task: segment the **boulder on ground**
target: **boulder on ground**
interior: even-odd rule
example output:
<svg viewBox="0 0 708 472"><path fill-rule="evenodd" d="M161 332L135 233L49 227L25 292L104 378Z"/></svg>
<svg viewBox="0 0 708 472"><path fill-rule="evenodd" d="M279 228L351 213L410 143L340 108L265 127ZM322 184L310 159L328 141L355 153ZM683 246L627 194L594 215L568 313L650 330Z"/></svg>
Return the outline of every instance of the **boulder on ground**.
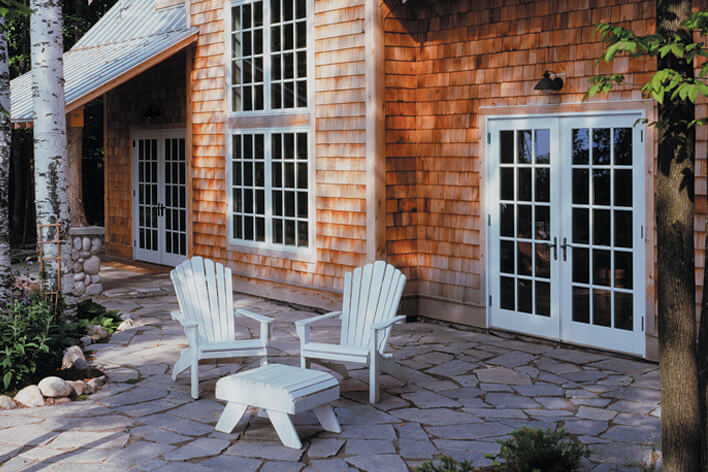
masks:
<svg viewBox="0 0 708 472"><path fill-rule="evenodd" d="M68 348L64 351L62 362L62 369L68 369L74 367L78 369L85 369L89 367L88 362L82 350L79 346L75 345Z"/></svg>
<svg viewBox="0 0 708 472"><path fill-rule="evenodd" d="M128 319L126 320L121 322L117 328L117 331L123 331L131 328L135 326L135 321L132 319Z"/></svg>
<svg viewBox="0 0 708 472"><path fill-rule="evenodd" d="M17 405L14 400L13 400L8 396L4 395L0 395L0 410L7 409L13 409L17 407Z"/></svg>
<svg viewBox="0 0 708 472"><path fill-rule="evenodd" d="M107 330L103 327L98 325L89 326L87 334L94 340L96 341L105 339L109 337Z"/></svg>
<svg viewBox="0 0 708 472"><path fill-rule="evenodd" d="M28 407L35 407L44 405L44 398L38 386L36 385L31 385L24 388L17 393L14 398L14 401Z"/></svg>
<svg viewBox="0 0 708 472"><path fill-rule="evenodd" d="M43 379L39 382L38 386L42 395L45 397L55 398L53 397L67 397L73 393L73 388L65 380L55 376L51 376Z"/></svg>
<svg viewBox="0 0 708 472"><path fill-rule="evenodd" d="M80 380L72 381L70 380L66 382L72 387L73 393L75 396L79 396L89 392L87 390L87 385L84 381Z"/></svg>

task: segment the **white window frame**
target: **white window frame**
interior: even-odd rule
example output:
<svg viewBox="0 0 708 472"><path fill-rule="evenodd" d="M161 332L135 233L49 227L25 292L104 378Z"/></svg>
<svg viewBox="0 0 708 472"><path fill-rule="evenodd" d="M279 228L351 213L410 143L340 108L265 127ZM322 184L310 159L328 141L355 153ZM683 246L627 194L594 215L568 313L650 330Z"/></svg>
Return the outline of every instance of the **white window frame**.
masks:
<svg viewBox="0 0 708 472"><path fill-rule="evenodd" d="M254 0L233 0L225 4L225 66L226 102L227 119L233 117L261 116L279 114L306 114L310 113L313 100L314 63L313 14L313 0L305 0L306 8L307 35L305 48L307 60L307 106L301 107L271 109L271 45L270 0L263 0L263 66L264 110L234 111L232 107L233 93L232 74L233 65L232 42L232 18L231 13L232 7L247 4L252 4ZM292 53L296 54L298 48L294 48Z"/></svg>
<svg viewBox="0 0 708 472"><path fill-rule="evenodd" d="M312 157L312 147L313 143L310 126L301 126L297 127L269 127L228 129L226 144L227 170L227 220L228 242L230 246L235 246L239 248L250 248L254 251L246 251L259 253L258 249L265 249L269 251L269 255L292 256L310 259L314 257L314 225L313 170L314 161ZM292 246L281 243L273 243L272 225L273 215L272 192L272 134L282 134L285 133L307 133L308 141L308 183L307 187L308 203L308 246ZM233 208L233 136L239 134L264 134L264 144L265 234L265 241L253 241L234 238L233 231L234 227Z"/></svg>

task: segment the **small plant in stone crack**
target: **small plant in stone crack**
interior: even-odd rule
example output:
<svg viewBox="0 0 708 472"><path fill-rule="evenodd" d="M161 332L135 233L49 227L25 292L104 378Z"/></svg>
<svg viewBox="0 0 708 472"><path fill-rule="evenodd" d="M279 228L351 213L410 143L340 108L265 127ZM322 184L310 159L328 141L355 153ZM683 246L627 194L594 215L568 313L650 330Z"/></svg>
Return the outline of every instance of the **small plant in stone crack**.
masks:
<svg viewBox="0 0 708 472"><path fill-rule="evenodd" d="M447 456L441 456L438 462L428 461L423 463L415 469L418 472L472 472L478 469L473 469L472 461L466 461L458 462Z"/></svg>
<svg viewBox="0 0 708 472"><path fill-rule="evenodd" d="M498 455L488 454L487 458L494 460L494 465L499 469L492 469L513 472L574 472L579 470L582 458L590 453L588 447L573 441L566 430L535 429L525 427L510 433L511 438L503 441L496 441L502 446ZM501 464L498 459L504 460Z"/></svg>

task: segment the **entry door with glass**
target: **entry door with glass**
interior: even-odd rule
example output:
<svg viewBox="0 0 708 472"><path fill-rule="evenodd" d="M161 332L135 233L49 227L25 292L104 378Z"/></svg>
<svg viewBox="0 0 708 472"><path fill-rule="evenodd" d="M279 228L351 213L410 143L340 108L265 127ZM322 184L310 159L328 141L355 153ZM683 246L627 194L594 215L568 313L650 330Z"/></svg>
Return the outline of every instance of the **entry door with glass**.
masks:
<svg viewBox="0 0 708 472"><path fill-rule="evenodd" d="M175 266L187 258L187 216L185 132L180 130L135 133L133 143L133 197L134 255L135 259L160 264Z"/></svg>
<svg viewBox="0 0 708 472"><path fill-rule="evenodd" d="M512 119L488 119L488 250L489 324L494 327L590 346L644 355L643 321L644 301L644 281L643 178L644 161L640 126L633 127L639 115L611 115L607 116Z"/></svg>

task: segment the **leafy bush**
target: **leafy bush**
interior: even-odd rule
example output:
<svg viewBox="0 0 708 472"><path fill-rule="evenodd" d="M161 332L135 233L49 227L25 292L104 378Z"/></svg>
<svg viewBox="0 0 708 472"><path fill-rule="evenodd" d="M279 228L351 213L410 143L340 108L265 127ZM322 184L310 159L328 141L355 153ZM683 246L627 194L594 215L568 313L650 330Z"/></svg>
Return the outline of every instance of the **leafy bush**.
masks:
<svg viewBox="0 0 708 472"><path fill-rule="evenodd" d="M497 442L501 445L499 454L493 458L501 458L506 462L502 465L508 472L573 472L579 470L581 458L589 452L587 446L579 444L572 440L566 430L562 429L556 431L545 429L522 428L511 433L512 439Z"/></svg>
<svg viewBox="0 0 708 472"><path fill-rule="evenodd" d="M57 316L53 311L53 307L48 303L37 293L31 294L26 293L21 296L15 297L7 308L7 312L0 315L0 351L4 357L1 362L2 370L2 385L4 390L9 390L25 386L39 377L52 371L61 360L63 348L63 329L56 320Z"/></svg>
<svg viewBox="0 0 708 472"><path fill-rule="evenodd" d="M416 468L416 472L473 472L472 461L466 461L458 462L451 458L446 456L441 456L438 463L430 461L425 462Z"/></svg>
<svg viewBox="0 0 708 472"><path fill-rule="evenodd" d="M45 301L39 293L25 290L16 290L13 299L5 311L0 314L0 366L2 370L0 376L2 390L9 391L29 385L50 374L54 373L60 366L64 349L71 345L79 343L80 338L86 335L90 325L99 325L104 327L109 333L113 333L121 321L118 311L107 311L105 307L88 299L79 303L76 316L68 321L60 321L62 302L55 314L52 304Z"/></svg>

